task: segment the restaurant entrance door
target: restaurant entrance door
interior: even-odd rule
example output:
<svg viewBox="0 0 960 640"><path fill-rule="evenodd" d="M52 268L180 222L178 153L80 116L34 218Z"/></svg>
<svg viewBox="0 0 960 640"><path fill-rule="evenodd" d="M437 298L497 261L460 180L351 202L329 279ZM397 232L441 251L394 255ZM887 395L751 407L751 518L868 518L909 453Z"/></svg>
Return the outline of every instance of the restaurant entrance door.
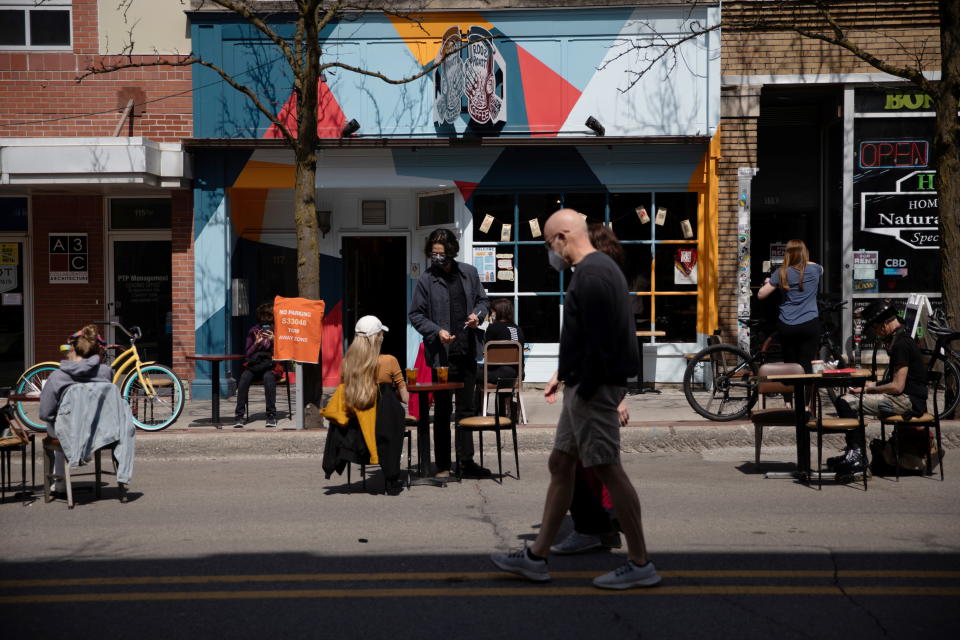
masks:
<svg viewBox="0 0 960 640"><path fill-rule="evenodd" d="M344 276L344 322L343 335L348 344L352 342L356 320L365 315L375 315L390 329L385 335L381 351L395 356L403 367L406 360L407 290L407 239L404 235L391 236L348 236L342 238L342 252Z"/></svg>

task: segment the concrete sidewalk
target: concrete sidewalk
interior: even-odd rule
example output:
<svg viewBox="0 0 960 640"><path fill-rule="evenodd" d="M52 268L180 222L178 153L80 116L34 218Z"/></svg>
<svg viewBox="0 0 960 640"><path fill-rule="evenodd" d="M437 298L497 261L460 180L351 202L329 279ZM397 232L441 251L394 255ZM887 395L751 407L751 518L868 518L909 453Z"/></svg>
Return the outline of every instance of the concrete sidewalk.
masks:
<svg viewBox="0 0 960 640"><path fill-rule="evenodd" d="M293 419L287 416L285 392L279 388L277 405L280 418L278 428L266 428L262 386L253 386L250 397L251 419L242 430L226 426L219 430L209 426L189 426L193 420L211 417L211 400L188 400L180 419L165 431L151 433L138 431L136 456L151 459L286 456L322 456L326 429L295 431ZM631 423L620 432L624 452L678 451L697 452L726 447L754 448L754 427L749 421L722 423L703 419L690 408L681 390L666 389L660 394L627 395ZM531 389L522 393L529 423L517 429L520 452L546 452L552 449L554 430L560 411L560 404L546 404L541 390ZM764 429L763 446L794 446L793 429L776 427ZM942 422L944 448L960 448L960 420ZM228 420L234 415L235 398L223 398L220 404L221 419ZM842 448L840 436L829 438L829 450ZM868 439L879 436L879 424L868 425ZM485 443L491 454L494 437L488 436ZM503 446L513 449L507 433Z"/></svg>

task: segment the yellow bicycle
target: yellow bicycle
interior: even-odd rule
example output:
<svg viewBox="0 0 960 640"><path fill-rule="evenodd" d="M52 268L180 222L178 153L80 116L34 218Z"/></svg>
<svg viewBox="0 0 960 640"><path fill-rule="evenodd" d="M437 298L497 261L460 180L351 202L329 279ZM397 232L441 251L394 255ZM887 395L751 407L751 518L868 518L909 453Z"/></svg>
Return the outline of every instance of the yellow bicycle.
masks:
<svg viewBox="0 0 960 640"><path fill-rule="evenodd" d="M143 336L140 327L126 328L116 322L108 323L118 328L130 338L130 346L114 358L110 364L114 373L112 382L120 387L122 397L130 404L136 426L146 431L158 431L164 429L177 420L183 409L184 401L184 391L183 384L170 368L152 361L142 362L135 342ZM16 384L15 393L19 394L39 396L48 377L60 367L60 363L51 361L35 364L23 373ZM46 432L47 425L39 418L39 402L16 402L16 413L19 419L33 431ZM120 345L110 345L107 349L120 347Z"/></svg>

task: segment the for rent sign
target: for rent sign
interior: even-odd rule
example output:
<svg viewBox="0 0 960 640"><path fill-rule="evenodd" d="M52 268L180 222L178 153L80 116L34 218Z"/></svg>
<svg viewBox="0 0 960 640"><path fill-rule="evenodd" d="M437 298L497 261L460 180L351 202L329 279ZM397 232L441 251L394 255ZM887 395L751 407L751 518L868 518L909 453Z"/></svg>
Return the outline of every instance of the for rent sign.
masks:
<svg viewBox="0 0 960 640"><path fill-rule="evenodd" d="M310 300L303 298L287 298L276 296L274 303L274 359L317 364L319 360L322 334L322 323L325 305L322 300Z"/></svg>

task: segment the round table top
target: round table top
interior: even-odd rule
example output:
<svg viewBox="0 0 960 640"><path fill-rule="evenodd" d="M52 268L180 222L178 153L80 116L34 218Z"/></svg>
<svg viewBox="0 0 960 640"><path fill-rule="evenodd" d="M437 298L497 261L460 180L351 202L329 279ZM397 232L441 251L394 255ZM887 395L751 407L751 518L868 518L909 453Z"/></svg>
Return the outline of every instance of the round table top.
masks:
<svg viewBox="0 0 960 640"><path fill-rule="evenodd" d="M240 354L189 354L184 357L191 360L208 361L217 361L240 360L245 358L247 356Z"/></svg>
<svg viewBox="0 0 960 640"><path fill-rule="evenodd" d="M408 391L413 392L429 392L454 390L463 388L463 383L459 382L448 382L446 383L435 383L411 385L407 387Z"/></svg>

